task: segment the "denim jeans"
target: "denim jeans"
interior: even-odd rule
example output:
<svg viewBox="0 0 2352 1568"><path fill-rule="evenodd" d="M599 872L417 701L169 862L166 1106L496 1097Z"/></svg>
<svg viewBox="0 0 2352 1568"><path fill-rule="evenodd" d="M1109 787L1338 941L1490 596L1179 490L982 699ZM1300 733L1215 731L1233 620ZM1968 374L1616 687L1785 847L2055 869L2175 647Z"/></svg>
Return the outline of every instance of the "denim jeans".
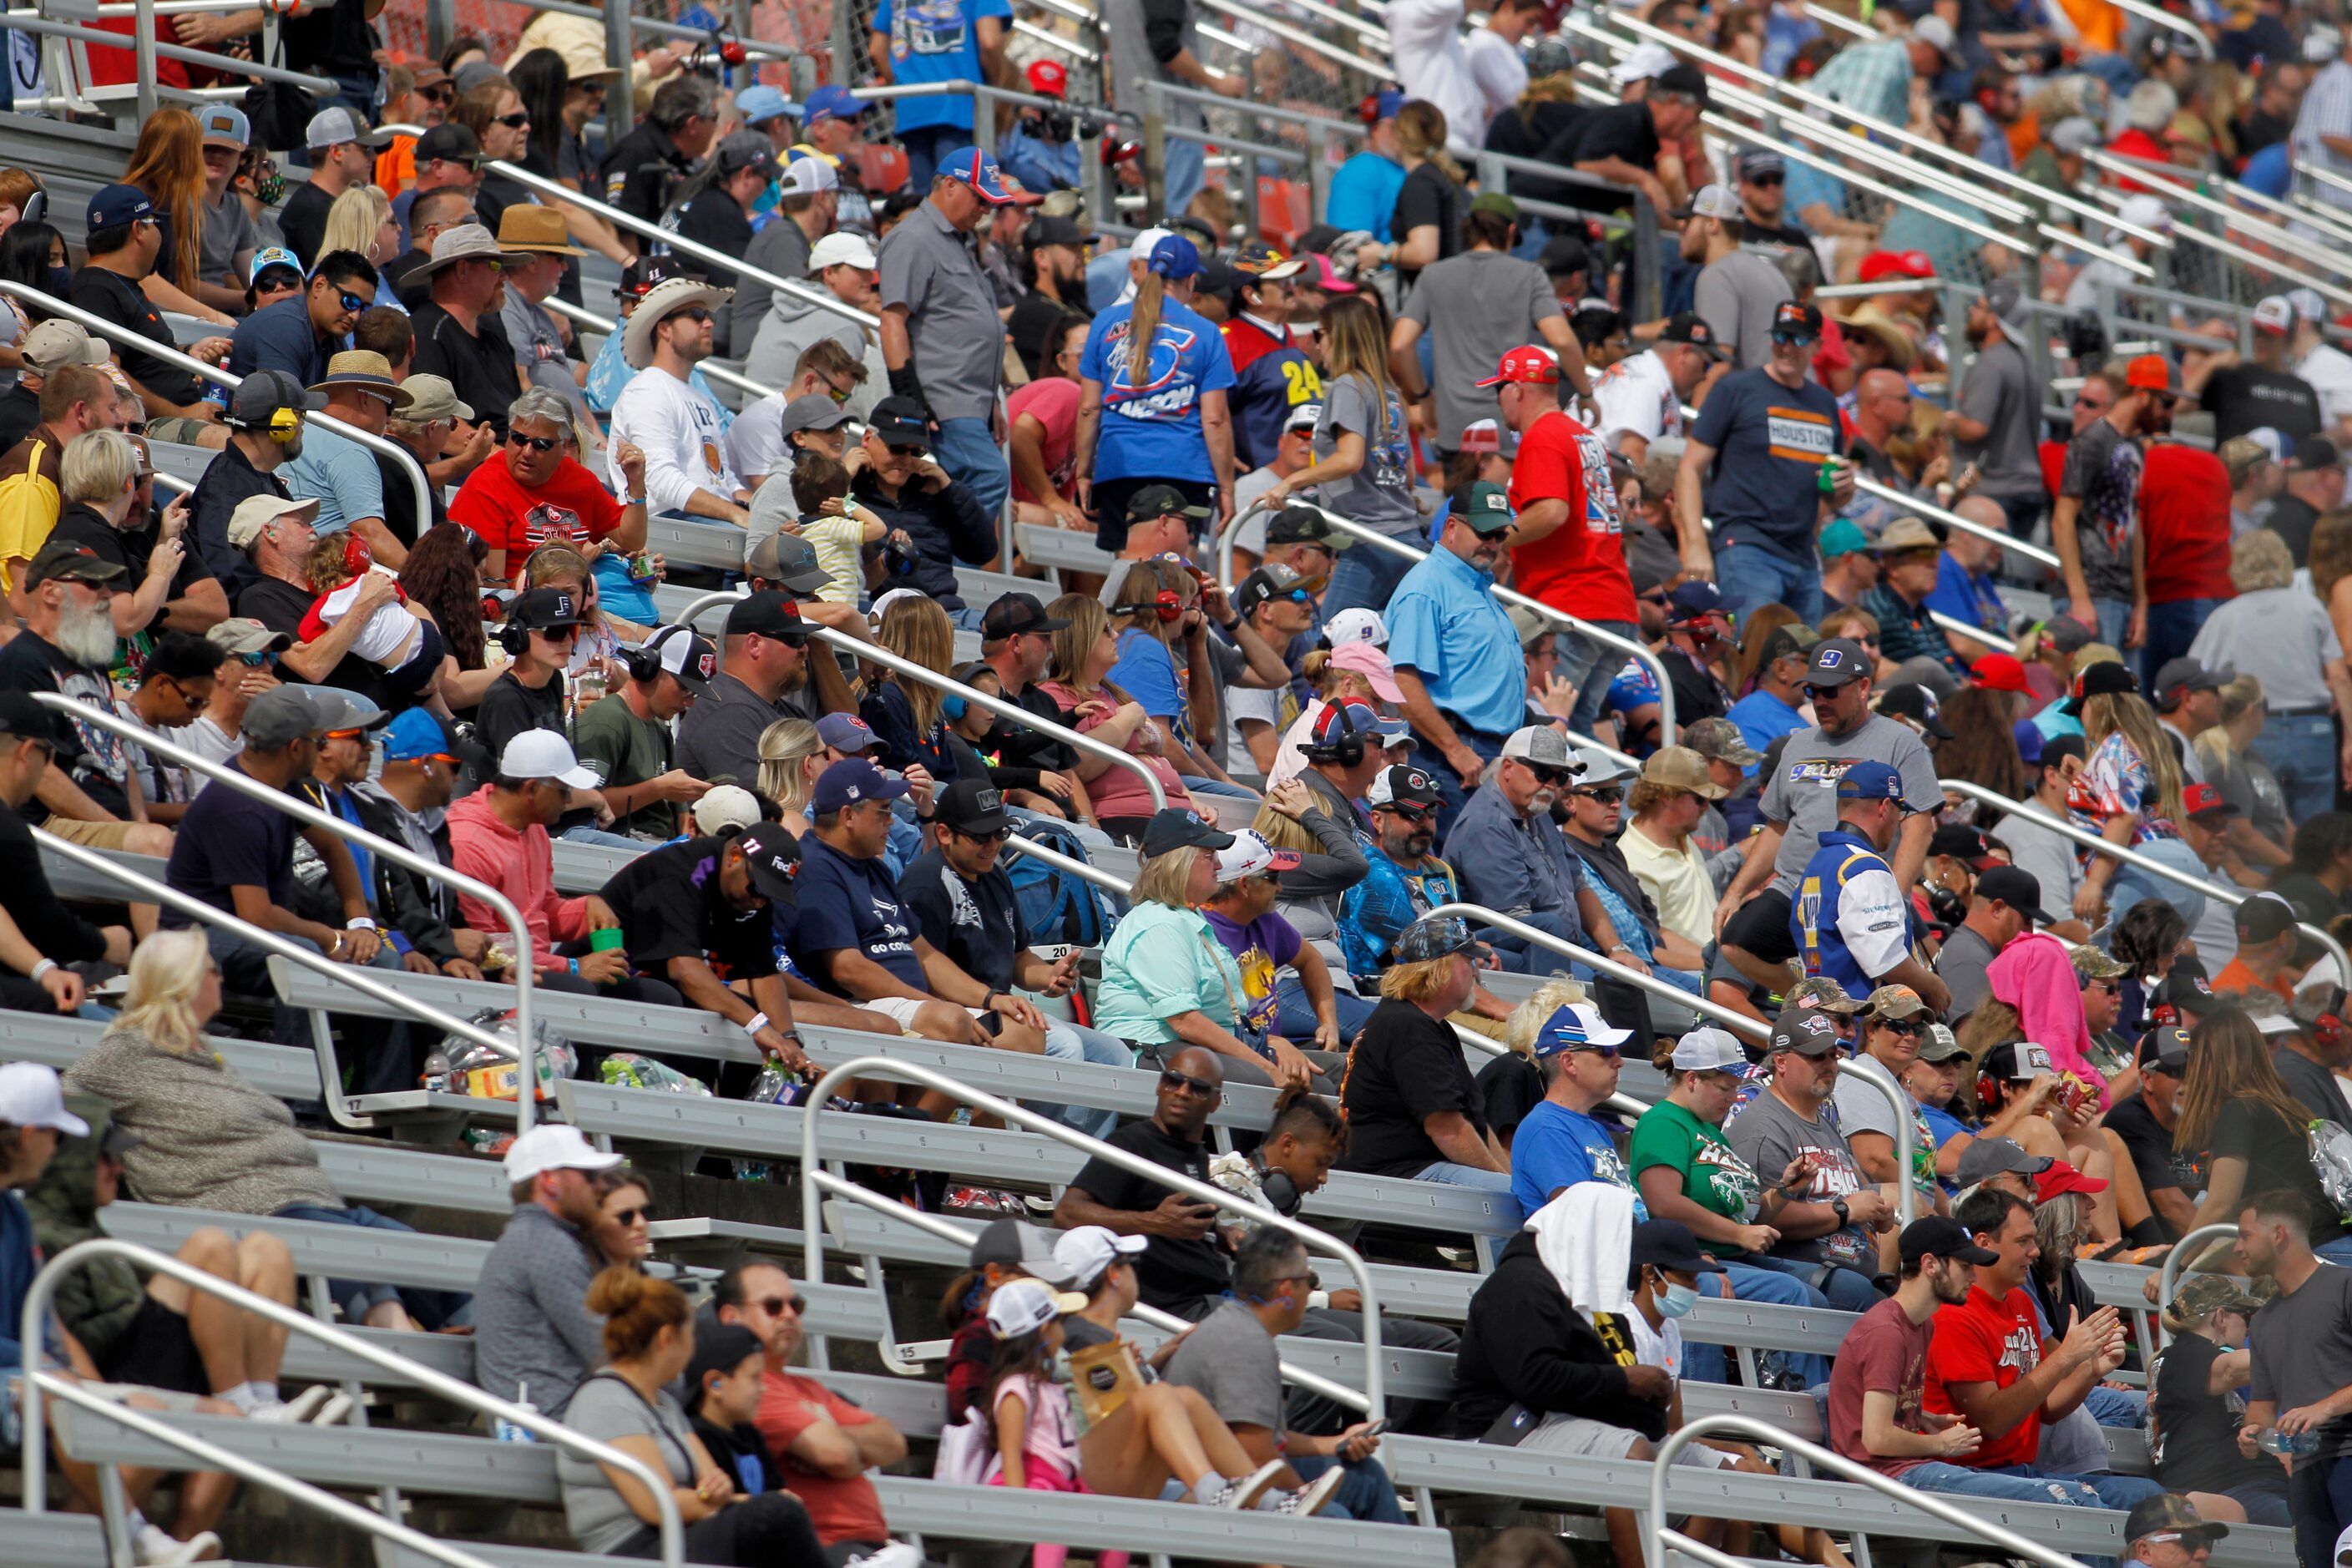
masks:
<svg viewBox="0 0 2352 1568"><path fill-rule="evenodd" d="M1284 972L1276 984L1277 1007L1274 1033L1302 1047L1312 1048L1318 1019L1301 982L1294 972ZM1362 1028L1377 1005L1334 985L1334 1009L1343 1050Z"/></svg>
<svg viewBox="0 0 2352 1568"><path fill-rule="evenodd" d="M2101 1474L2072 1476L2046 1475L2029 1465L1978 1469L1931 1460L1903 1472L1896 1479L1916 1489L2037 1503L2053 1501L2069 1506L2127 1511L2137 1503L2161 1493L2164 1489L2152 1479ZM2084 1557L2086 1568L2111 1568L2114 1559Z"/></svg>
<svg viewBox="0 0 2352 1568"><path fill-rule="evenodd" d="M1413 762L1428 773L1441 795L1433 826L1437 842L1442 844L1476 784L1465 789L1453 765L1425 739L1416 735ZM1498 758L1505 737L1486 737L1455 725L1458 739L1489 763Z"/></svg>
<svg viewBox="0 0 2352 1568"><path fill-rule="evenodd" d="M1328 1507L1354 1521L1403 1525L1407 1522L1397 1499L1394 1485L1377 1458L1346 1462L1332 1456L1292 1457L1291 1467L1303 1479L1311 1481L1336 1465L1340 1465L1347 1476Z"/></svg>
<svg viewBox="0 0 2352 1568"><path fill-rule="evenodd" d="M2257 1484L2249 1484L2229 1489L2223 1493L2238 1502L2245 1510L2249 1524L2285 1528L2293 1525L2293 1515L2287 1498L2274 1489Z"/></svg>
<svg viewBox="0 0 2352 1568"><path fill-rule="evenodd" d="M2336 1458L2298 1459L2289 1479L2288 1503L2294 1526L2298 1555L2303 1568L2328 1568L2335 1559L2335 1543L2343 1527L2352 1521L2352 1455Z"/></svg>
<svg viewBox="0 0 2352 1568"><path fill-rule="evenodd" d="M1819 563L1801 564L1761 546L1737 544L1716 552L1716 584L1725 597L1738 601L1738 616L1743 626L1747 616L1763 605L1781 602L1796 611L1806 626L1817 624L1822 613L1823 600Z"/></svg>
<svg viewBox="0 0 2352 1568"><path fill-rule="evenodd" d="M1134 1052L1118 1039L1082 1026L1055 1021L1046 1030L1044 1056L1055 1060L1126 1068L1134 1066ZM1066 1105L1033 1103L1030 1108L1062 1121L1076 1131L1096 1138L1107 1138L1118 1123L1117 1111Z"/></svg>
<svg viewBox="0 0 2352 1568"><path fill-rule="evenodd" d="M1165 141L1164 163L1165 199L1160 210L1172 214L1181 213L1193 196L1203 185L1205 175L1205 150L1200 141L1171 136Z"/></svg>
<svg viewBox="0 0 2352 1568"><path fill-rule="evenodd" d="M1488 1171L1441 1160L1417 1172L1414 1180L1468 1187L1508 1196L1512 1184L1511 1173Z"/></svg>
<svg viewBox="0 0 2352 1568"><path fill-rule="evenodd" d="M2251 748L2277 775L2290 821L2300 822L2334 807L2338 773L2334 720L2326 712L2270 713Z"/></svg>
<svg viewBox="0 0 2352 1568"><path fill-rule="evenodd" d="M1405 557L1360 540L1350 548L1341 552L1334 564L1321 601L1321 613L1326 622L1345 608L1365 607L1385 614L1390 598L1412 564Z"/></svg>
<svg viewBox="0 0 2352 1568"><path fill-rule="evenodd" d="M2220 600L2211 598L2190 598L2150 604L2147 615L2146 640L2141 651L2143 673L2143 697L2154 701L2153 682L2156 673L2173 658L2187 655L2197 634Z"/></svg>
<svg viewBox="0 0 2352 1568"><path fill-rule="evenodd" d="M559 837L567 841L640 852L654 847L646 841L587 826L582 825L564 830Z"/></svg>
<svg viewBox="0 0 2352 1568"><path fill-rule="evenodd" d="M357 1326L373 1307L395 1300L428 1332L463 1324L470 1320L470 1297L463 1294L344 1279L329 1280L328 1289L349 1324ZM343 1225L411 1234L412 1228L360 1205L336 1208L298 1204L275 1211L273 1217Z"/></svg>
<svg viewBox="0 0 2352 1568"><path fill-rule="evenodd" d="M1795 1276L1738 1261L1723 1260L1724 1273L1700 1275L1701 1293L1720 1300L1727 1295L1738 1300L1783 1305L1828 1307L1827 1299ZM1727 1383L1728 1356L1724 1347L1685 1339L1685 1376L1697 1382ZM1759 1361L1775 1361L1800 1377L1807 1389L1827 1382L1830 1374L1828 1359L1818 1354L1759 1352Z"/></svg>
<svg viewBox="0 0 2352 1568"><path fill-rule="evenodd" d="M920 194L928 191L940 158L961 147L972 144L975 137L970 129L949 125L932 125L898 132L898 138L910 163L908 189Z"/></svg>
<svg viewBox="0 0 2352 1568"><path fill-rule="evenodd" d="M2145 648L2126 648L2125 644L2131 607L2129 601L2108 598L2094 598L2093 603L2097 621L2098 639L2117 648L2122 654L2124 662L2136 677L2140 675L2144 662Z"/></svg>
<svg viewBox="0 0 2352 1568"><path fill-rule="evenodd" d="M2193 931L2204 915L2207 902L2206 895L2179 882L2125 864L2108 884L2109 931L2137 902L2153 898L2171 904ZM2177 839L2159 839L2135 847L2138 854L2202 879L2209 878L2204 867L2185 843Z"/></svg>
<svg viewBox="0 0 2352 1568"><path fill-rule="evenodd" d="M1579 689L1578 701L1568 723L1570 729L1583 734L1591 734L1601 714L1612 679L1628 656L1615 647L1576 630L1562 630L1557 637L1557 676ZM1630 623L1593 622L1596 626L1631 640L1639 640L1639 626Z"/></svg>
<svg viewBox="0 0 2352 1568"><path fill-rule="evenodd" d="M1826 1305L1846 1311L1862 1312L1884 1299L1868 1277L1856 1270L1841 1267L1830 1269L1823 1283L1813 1290ZM1821 1268L1818 1264L1762 1255L1751 1255L1747 1261L1756 1267L1796 1278L1801 1283L1811 1286L1812 1275Z"/></svg>
<svg viewBox="0 0 2352 1568"><path fill-rule="evenodd" d="M942 418L933 444L933 456L950 477L969 488L993 524L999 521L1011 488L1007 459L992 437L989 419L974 416ZM927 181L913 187L926 189Z"/></svg>

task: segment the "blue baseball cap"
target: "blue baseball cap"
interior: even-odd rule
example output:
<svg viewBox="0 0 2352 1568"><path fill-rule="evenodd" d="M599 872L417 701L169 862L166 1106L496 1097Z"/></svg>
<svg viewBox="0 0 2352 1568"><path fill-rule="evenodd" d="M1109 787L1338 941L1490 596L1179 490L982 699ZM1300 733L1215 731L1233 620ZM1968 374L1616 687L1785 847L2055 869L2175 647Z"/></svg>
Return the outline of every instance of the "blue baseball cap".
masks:
<svg viewBox="0 0 2352 1568"><path fill-rule="evenodd" d="M824 746L847 753L860 753L880 745L879 740L870 727L857 715L844 712L827 714L817 722L818 738Z"/></svg>
<svg viewBox="0 0 2352 1568"><path fill-rule="evenodd" d="M868 107L846 88L839 85L825 85L815 89L803 101L802 118L805 128L828 120L857 120Z"/></svg>
<svg viewBox="0 0 2352 1568"><path fill-rule="evenodd" d="M120 227L153 216L153 206L146 194L135 185L118 184L102 187L90 197L86 215L86 227L91 232Z"/></svg>
<svg viewBox="0 0 2352 1568"><path fill-rule="evenodd" d="M1572 1003L1559 1007L1538 1030L1532 1051L1538 1059L1566 1052L1619 1047L1633 1037L1631 1030L1611 1027L1591 1003Z"/></svg>
<svg viewBox="0 0 2352 1568"><path fill-rule="evenodd" d="M249 121L241 110L232 104L215 103L203 106L197 117L203 143L243 148L250 142Z"/></svg>
<svg viewBox="0 0 2352 1568"><path fill-rule="evenodd" d="M1394 119L1408 100L1407 95L1401 91L1383 91L1374 95L1368 100L1370 111L1365 117L1369 122L1383 119Z"/></svg>
<svg viewBox="0 0 2352 1568"><path fill-rule="evenodd" d="M1007 205L1016 200L1015 194L1003 186L999 167L992 154L975 146L966 146L954 151L940 161L936 170L939 174L968 184L984 203L993 205ZM1197 271L1197 256L1195 252L1193 270Z"/></svg>
<svg viewBox="0 0 2352 1568"><path fill-rule="evenodd" d="M417 761L432 757L454 754L440 724L430 713L419 707L404 710L383 732L383 757L386 763Z"/></svg>
<svg viewBox="0 0 2352 1568"><path fill-rule="evenodd" d="M1335 749L1354 737L1373 737L1384 743L1410 734L1410 726L1401 721L1381 720L1376 710L1363 701L1352 700L1327 705L1316 721L1305 747L1317 751Z"/></svg>
<svg viewBox="0 0 2352 1568"><path fill-rule="evenodd" d="M910 787L904 779L888 773L863 758L848 758L830 765L817 781L810 808L814 816L836 812L847 806L873 800L889 801L908 794Z"/></svg>
<svg viewBox="0 0 2352 1568"><path fill-rule="evenodd" d="M1165 279L1180 280L1194 278L1202 272L1202 262L1198 248L1188 237L1171 234L1162 237L1154 245L1148 266L1149 271Z"/></svg>
<svg viewBox="0 0 2352 1568"><path fill-rule="evenodd" d="M1864 760L1851 764L1840 777L1835 789L1835 797L1840 800L1902 800L1904 794L1902 776L1897 770L1885 763Z"/></svg>
<svg viewBox="0 0 2352 1568"><path fill-rule="evenodd" d="M1693 579L1677 586L1670 595L1673 620L1676 622L1693 621L1712 614L1732 615L1745 601L1738 596L1724 595L1714 584Z"/></svg>
<svg viewBox="0 0 2352 1568"><path fill-rule="evenodd" d="M305 275L306 271L298 257L289 249L279 247L269 247L257 252L248 269L248 285L256 283L263 272L272 267L281 267L290 268L299 276Z"/></svg>
<svg viewBox="0 0 2352 1568"><path fill-rule="evenodd" d="M757 127L777 118L798 115L800 109L779 89L765 84L754 84L737 94L737 108L747 126Z"/></svg>

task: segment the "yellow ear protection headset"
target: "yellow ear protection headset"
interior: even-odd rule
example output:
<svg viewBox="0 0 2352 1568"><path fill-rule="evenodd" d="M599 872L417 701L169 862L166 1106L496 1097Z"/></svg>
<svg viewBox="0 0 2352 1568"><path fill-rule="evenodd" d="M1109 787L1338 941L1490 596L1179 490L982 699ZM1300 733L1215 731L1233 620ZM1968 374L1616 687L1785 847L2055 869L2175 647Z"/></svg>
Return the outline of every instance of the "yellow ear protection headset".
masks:
<svg viewBox="0 0 2352 1568"><path fill-rule="evenodd" d="M266 433L272 441L281 445L290 444L299 437L302 422L299 409L282 404L272 410L266 425L231 418L225 421L236 428ZM274 372L255 372L255 375L276 375ZM281 397L285 395L283 382L278 384ZM233 403L235 394L233 390L230 395Z"/></svg>

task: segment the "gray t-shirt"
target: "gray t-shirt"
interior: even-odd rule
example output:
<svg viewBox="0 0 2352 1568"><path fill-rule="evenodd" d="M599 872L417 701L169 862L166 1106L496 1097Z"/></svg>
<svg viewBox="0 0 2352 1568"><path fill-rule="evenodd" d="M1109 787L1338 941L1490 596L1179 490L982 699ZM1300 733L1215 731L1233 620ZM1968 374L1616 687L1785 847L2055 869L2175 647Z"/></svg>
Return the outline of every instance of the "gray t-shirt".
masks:
<svg viewBox="0 0 2352 1568"><path fill-rule="evenodd" d="M2288 818L2283 793L2273 772L2260 757L2248 752L2230 752L2218 763L2208 761L2208 779L2257 831L2282 844L2286 841Z"/></svg>
<svg viewBox="0 0 2352 1568"><path fill-rule="evenodd" d="M236 266L237 258L257 251L262 243L252 217L234 189L225 191L220 204L202 201L199 245L199 277L203 282L244 288L247 280Z"/></svg>
<svg viewBox="0 0 2352 1568"><path fill-rule="evenodd" d="M581 386L572 375L572 361L568 355L552 314L542 306L531 302L509 287L499 316L517 363L533 386L551 390L573 405L575 422L593 423Z"/></svg>
<svg viewBox="0 0 2352 1568"><path fill-rule="evenodd" d="M812 246L799 222L781 211L759 230L744 251L744 260L751 267L785 279L804 280ZM736 291L729 306L727 342L739 357L747 353L764 321L776 312L777 295L769 284L747 273L739 276ZM793 315L811 307L787 296L782 309Z"/></svg>
<svg viewBox="0 0 2352 1568"><path fill-rule="evenodd" d="M1494 375L1503 355L1515 346L1541 342L1540 323L1564 313L1542 270L1532 263L1492 250L1473 250L1442 260L1421 271L1401 315L1422 325L1433 347L1437 445L1450 450L1460 447L1462 431L1473 421L1499 417L1496 389L1476 387L1475 381Z"/></svg>
<svg viewBox="0 0 2352 1568"><path fill-rule="evenodd" d="M1761 816L1785 830L1775 861L1774 889L1790 891L1816 849L1820 834L1834 826L1836 820L1835 785L1848 765L1859 760L1875 760L1895 767L1903 777L1906 805L1915 813L1938 810L1943 798L1932 756L1916 732L1897 720L1874 714L1856 729L1841 737L1830 737L1817 726L1793 732L1786 741L1779 767L1764 784L1760 800Z"/></svg>
<svg viewBox="0 0 2352 1568"><path fill-rule="evenodd" d="M1333 511L1392 537L1412 537L1421 531L1421 516L1412 498L1408 428L1401 400L1391 392L1383 401L1378 390L1361 374L1349 374L1326 382L1323 411L1313 436L1313 456L1319 464L1335 451L1338 431L1346 430L1362 436L1366 448L1362 468L1347 479L1321 481L1318 487L1323 505Z"/></svg>
<svg viewBox="0 0 2352 1568"><path fill-rule="evenodd" d="M692 1484L691 1427L682 1408L666 1389L650 1403L614 1373L591 1377L573 1396L564 1418L566 1426L584 1436L609 1443L615 1437L647 1436L655 1438L672 1481L680 1486ZM596 1462L564 1449L557 1449L557 1470L568 1524L579 1551L593 1554L612 1554L642 1534L650 1537L656 1531L635 1515Z"/></svg>
<svg viewBox="0 0 2352 1568"><path fill-rule="evenodd" d="M1812 1153L1816 1169L1801 1201L1825 1203L1858 1191L1866 1184L1831 1110L1817 1121L1807 1121L1768 1089L1738 1110L1723 1130L1734 1150L1766 1183L1776 1181L1800 1152ZM1874 1257L1866 1230L1858 1225L1805 1240L1782 1240L1771 1255L1811 1263L1829 1262L1874 1274Z"/></svg>
<svg viewBox="0 0 2352 1568"><path fill-rule="evenodd" d="M1192 1329L1164 1369L1166 1382L1197 1390L1228 1426L1255 1425L1277 1434L1285 1430L1283 1386L1276 1342L1252 1312L1238 1300L1227 1300Z"/></svg>
<svg viewBox="0 0 2352 1568"><path fill-rule="evenodd" d="M2046 826L2050 818L2036 800L2020 802L1990 832L1990 837L2011 850L2012 865L2033 875L2041 887L2042 909L2063 919L2084 879L2074 842Z"/></svg>
<svg viewBox="0 0 2352 1568"><path fill-rule="evenodd" d="M1701 270L1695 286L1694 309L1713 328L1718 340L1733 346L1736 368L1756 368L1769 363L1770 357L1769 330L1776 306L1793 298L1789 284L1780 268L1760 256L1742 249L1723 258Z"/></svg>
<svg viewBox="0 0 2352 1568"><path fill-rule="evenodd" d="M2314 1117L2344 1125L2352 1120L2347 1113L2347 1102L2334 1074L2294 1049L2281 1047L2273 1054L2273 1062L2292 1093Z"/></svg>
<svg viewBox="0 0 2352 1568"><path fill-rule="evenodd" d="M1987 969L1996 953L1989 942L1975 931L1964 925L1953 930L1944 943L1934 968L1952 994L1947 1017L1956 1020L1965 1016L1991 994Z"/></svg>
<svg viewBox="0 0 2352 1568"><path fill-rule="evenodd" d="M1981 472L1976 491L1996 499L2039 495L2044 492L2035 440L2041 423L2039 396L2024 353L2004 336L1998 336L1981 351L1968 371L1960 389L1958 413L1990 428L1981 443L1956 442L1953 460L1956 468L1976 463Z"/></svg>
<svg viewBox="0 0 2352 1568"><path fill-rule="evenodd" d="M2191 655L2211 670L2229 666L2241 675L2252 675L2261 680L2264 698L2275 711L2325 710L2332 701L2323 673L2327 664L2343 657L2344 651L2327 610L2312 592L2292 585L2251 591L2216 607L2192 641Z"/></svg>
<svg viewBox="0 0 2352 1568"><path fill-rule="evenodd" d="M2316 1402L2352 1384L2352 1269L2322 1263L2296 1291L2277 1296L2260 1309L2252 1321L2252 1381L2246 1394L2250 1402L2272 1402L2280 1412ZM2319 1458L2352 1452L2352 1415L2336 1417L2321 1427Z"/></svg>
<svg viewBox="0 0 2352 1568"><path fill-rule="evenodd" d="M907 308L913 361L930 409L939 419L989 417L1000 384L1006 328L996 310L992 288L973 255L968 237L952 228L928 200L885 236L878 258L882 305Z"/></svg>

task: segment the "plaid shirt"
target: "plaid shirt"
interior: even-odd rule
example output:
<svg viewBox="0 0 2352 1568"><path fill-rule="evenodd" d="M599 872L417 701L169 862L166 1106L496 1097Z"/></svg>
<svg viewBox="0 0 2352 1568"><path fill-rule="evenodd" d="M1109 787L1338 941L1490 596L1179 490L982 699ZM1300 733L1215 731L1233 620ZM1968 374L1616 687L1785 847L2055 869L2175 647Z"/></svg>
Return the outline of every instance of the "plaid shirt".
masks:
<svg viewBox="0 0 2352 1568"><path fill-rule="evenodd" d="M1913 73L1906 41L1898 37L1852 46L1839 53L1821 70L1813 84L1813 90L1854 110L1900 126L1908 122L1909 90Z"/></svg>

